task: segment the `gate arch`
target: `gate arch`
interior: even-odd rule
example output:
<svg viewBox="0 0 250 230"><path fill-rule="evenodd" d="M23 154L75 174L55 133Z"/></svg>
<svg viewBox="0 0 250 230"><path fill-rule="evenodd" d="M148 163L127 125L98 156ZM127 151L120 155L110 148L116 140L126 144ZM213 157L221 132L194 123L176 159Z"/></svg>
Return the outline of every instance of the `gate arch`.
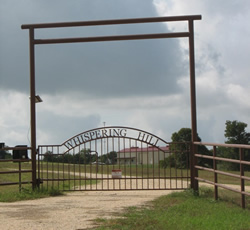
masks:
<svg viewBox="0 0 250 230"><path fill-rule="evenodd" d="M38 179L42 187L55 187L61 190L82 190L86 191L93 190L135 190L184 189L188 187L190 182L189 163L189 143L182 144L174 143L170 143L155 135L149 132L135 128L119 126L111 126L92 129L73 136L60 145L38 145ZM180 155L186 159L186 166L181 168L177 167L176 161L178 161Z"/></svg>

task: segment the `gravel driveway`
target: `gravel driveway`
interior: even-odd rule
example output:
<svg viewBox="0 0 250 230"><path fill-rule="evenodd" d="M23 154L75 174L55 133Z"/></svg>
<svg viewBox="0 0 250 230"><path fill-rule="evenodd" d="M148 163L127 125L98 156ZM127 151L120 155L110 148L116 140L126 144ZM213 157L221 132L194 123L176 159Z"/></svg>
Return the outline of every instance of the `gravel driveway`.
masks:
<svg viewBox="0 0 250 230"><path fill-rule="evenodd" d="M72 230L89 229L95 226L93 220L97 218L111 218L113 215L123 211L125 207L134 206L139 206L143 205L147 202L160 196L168 194L173 191L167 190L135 190L131 191L77 191L68 193L64 196L44 198L36 200L22 201L11 203L0 203L0 230L30 230L28 229L36 230Z"/></svg>

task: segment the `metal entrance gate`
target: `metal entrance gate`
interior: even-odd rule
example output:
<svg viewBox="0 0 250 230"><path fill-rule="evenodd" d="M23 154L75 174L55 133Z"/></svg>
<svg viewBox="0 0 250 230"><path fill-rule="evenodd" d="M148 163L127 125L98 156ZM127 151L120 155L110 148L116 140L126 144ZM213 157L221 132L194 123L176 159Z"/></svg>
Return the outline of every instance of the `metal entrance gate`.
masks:
<svg viewBox="0 0 250 230"><path fill-rule="evenodd" d="M37 177L41 187L46 188L55 188L66 191L79 190L89 191L94 190L175 190L188 188L190 183L190 165L189 161L190 149L190 143L169 143L154 135L145 131L133 128L113 126L93 129L79 134L71 138L60 145L42 145L38 146L38 173Z"/></svg>

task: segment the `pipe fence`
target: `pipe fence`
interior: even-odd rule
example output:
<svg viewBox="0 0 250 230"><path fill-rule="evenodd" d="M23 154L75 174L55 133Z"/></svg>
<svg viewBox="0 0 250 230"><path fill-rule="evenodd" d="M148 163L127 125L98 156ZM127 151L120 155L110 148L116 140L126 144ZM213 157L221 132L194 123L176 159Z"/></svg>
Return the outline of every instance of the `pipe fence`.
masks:
<svg viewBox="0 0 250 230"><path fill-rule="evenodd" d="M212 155L203 155L198 153L198 152L194 155L195 159L195 179L198 183L203 182L214 186L214 197L217 201L218 197L218 188L222 188L228 190L241 194L241 207L244 208L246 207L246 196L250 196L250 192L246 184L250 184L247 182L250 181L250 145L230 144L204 143L206 142L194 142L195 146L203 145L212 147ZM213 161L213 166L212 168L201 166L197 164L198 160L202 158L205 159L209 159ZM220 182L219 180L221 176L223 176L233 180L232 178L236 178L236 185L232 185L231 183ZM206 174L199 175L200 170L213 174L212 179L204 175ZM231 154L231 157L227 156Z"/></svg>

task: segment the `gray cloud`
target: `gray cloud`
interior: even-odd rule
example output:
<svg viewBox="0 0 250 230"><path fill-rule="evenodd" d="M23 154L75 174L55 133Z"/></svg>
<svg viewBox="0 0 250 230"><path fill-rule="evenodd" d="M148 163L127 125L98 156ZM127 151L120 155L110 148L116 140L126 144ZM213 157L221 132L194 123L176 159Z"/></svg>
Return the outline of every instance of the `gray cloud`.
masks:
<svg viewBox="0 0 250 230"><path fill-rule="evenodd" d="M64 116L64 114L60 115L56 115L52 113L41 112L40 114L39 112L37 118L38 136L37 134L38 143L55 144L60 144L68 139L73 136L86 130L92 129L93 127L97 127L100 123L100 117L98 114L94 114L86 116L76 117L70 117Z"/></svg>
<svg viewBox="0 0 250 230"><path fill-rule="evenodd" d="M229 0L226 5L221 1L210 1L154 0L76 0L72 1L60 0L48 1L19 0L1 1L0 16L0 88L1 98L0 132L1 140L11 145L25 143L29 124L29 68L28 31L20 28L21 24L68 21L95 20L121 18L148 17L158 16L152 2L165 2L165 6L159 10L160 16L169 15L202 14L202 20L195 23L196 73L198 132L204 142L224 142L225 120L236 119L250 124L249 115L249 37L250 33L248 23L250 2L246 0L239 1ZM59 143L69 137L90 128L101 126L104 120L107 125L120 125L136 127L149 131L169 140L172 133L183 127L190 127L190 108L188 66L185 60L188 54L186 43L181 40L164 40L117 42L36 46L37 93L44 99L44 103L37 105L37 132L38 144L51 143ZM169 31L163 24L144 24L139 26L131 25L86 28L82 30L74 28L70 29L40 30L35 33L37 38L80 36L160 32ZM171 22L171 28L178 30L181 26Z"/></svg>
<svg viewBox="0 0 250 230"><path fill-rule="evenodd" d="M180 48L178 40L172 40L136 41L80 44L46 45L36 47L36 84L38 93L61 93L73 91L81 92L85 96L105 97L143 95L147 94L160 95L172 93L179 89L176 80L187 72L186 63L180 57ZM25 23L30 23L54 21L70 21L92 19L100 19L113 18L157 16L152 1L141 0L137 1L123 1L111 0L109 1L75 1L73 5L67 1L39 1L35 4L29 1L30 5L26 8L19 6L21 8L13 7L17 18L9 24L7 12L3 11L1 27L4 36L0 38L2 52L0 57L1 69L1 88L19 90L28 92L29 86L28 31L21 31L20 26ZM74 36L78 35L91 36L98 34L120 34L162 32L168 32L164 24L143 24L139 26L131 25L107 27L89 28L82 31L73 29L57 30L41 30L36 33L36 37ZM64 11L57 10L60 3ZM14 35L7 38L7 34ZM6 4L6 9L11 6Z"/></svg>

